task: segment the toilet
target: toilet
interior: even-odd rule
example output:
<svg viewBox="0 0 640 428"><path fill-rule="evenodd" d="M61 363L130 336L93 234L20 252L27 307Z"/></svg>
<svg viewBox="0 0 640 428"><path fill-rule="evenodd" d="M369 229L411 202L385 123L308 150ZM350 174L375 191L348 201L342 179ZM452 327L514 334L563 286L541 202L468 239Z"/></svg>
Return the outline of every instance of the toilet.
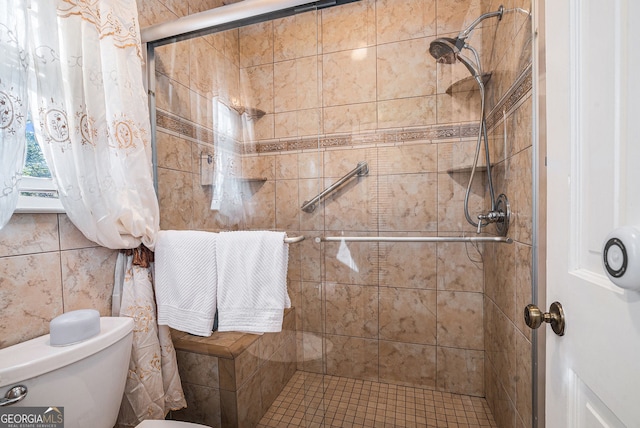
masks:
<svg viewBox="0 0 640 428"><path fill-rule="evenodd" d="M10 404L4 402L5 410L17 407L64 407L64 428L113 428L116 422L125 385L131 351L133 323L132 318L116 317L101 317L100 322L100 333L79 343L65 346L50 346L50 335L46 335L0 350L0 406L4 397L17 400L21 395L20 386L26 387L26 395L18 401ZM185 422L148 420L139 424L136 428L195 428L204 426Z"/></svg>

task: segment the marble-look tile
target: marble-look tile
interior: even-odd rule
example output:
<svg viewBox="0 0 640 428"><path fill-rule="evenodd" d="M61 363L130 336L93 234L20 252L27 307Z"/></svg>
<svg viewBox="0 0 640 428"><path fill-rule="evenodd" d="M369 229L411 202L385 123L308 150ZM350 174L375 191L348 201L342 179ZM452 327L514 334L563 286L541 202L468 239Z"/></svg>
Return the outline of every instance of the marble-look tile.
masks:
<svg viewBox="0 0 640 428"><path fill-rule="evenodd" d="M186 408L171 413L173 419L175 420L207 425L211 427L221 427L221 421L220 396L220 390L213 388L183 382L182 386L187 404Z"/></svg>
<svg viewBox="0 0 640 428"><path fill-rule="evenodd" d="M270 155L265 156L241 156L242 173L242 177L247 178L265 178L268 180L275 180L275 168L276 156Z"/></svg>
<svg viewBox="0 0 640 428"><path fill-rule="evenodd" d="M298 178L298 172L299 166L298 161L299 153L287 153L285 154L278 154L275 158L275 177L277 180L296 179Z"/></svg>
<svg viewBox="0 0 640 428"><path fill-rule="evenodd" d="M269 113L274 113L274 64L263 64L265 65L254 66L240 69L240 84L242 101L242 105L249 108L259 109ZM264 122L264 117L256 121L256 125Z"/></svg>
<svg viewBox="0 0 640 428"><path fill-rule="evenodd" d="M425 38L409 40L381 45L377 46L377 91L378 101L402 98L423 96L436 94L436 63L429 53L429 41Z"/></svg>
<svg viewBox="0 0 640 428"><path fill-rule="evenodd" d="M62 293L62 281L60 273L60 254L56 252L0 258L0 349L49 333L49 321L63 312Z"/></svg>
<svg viewBox="0 0 640 428"><path fill-rule="evenodd" d="M326 335L326 373L330 375L369 380L377 380L379 375L378 358L378 341L376 340L344 336Z"/></svg>
<svg viewBox="0 0 640 428"><path fill-rule="evenodd" d="M475 293L451 291L438 291L437 302L437 342L439 346L479 350L484 350L483 317L483 297L482 293Z"/></svg>
<svg viewBox="0 0 640 428"><path fill-rule="evenodd" d="M383 176L379 177L379 188L378 192L379 204L379 229L387 231L438 231L438 173L426 173L424 174L407 174Z"/></svg>
<svg viewBox="0 0 640 428"><path fill-rule="evenodd" d="M447 172L453 170L471 168L473 164L478 141L474 138L473 140L465 140L461 141L445 142L437 144L438 152L438 172ZM478 166L486 166L484 145L482 145L478 159ZM476 170L477 178L482 181L486 175L484 171ZM469 176L467 173L466 177L468 181Z"/></svg>
<svg viewBox="0 0 640 428"><path fill-rule="evenodd" d="M241 389L255 377L258 369L262 363L260 351L260 339L259 339L250 345L234 359L235 373L235 383L236 391Z"/></svg>
<svg viewBox="0 0 640 428"><path fill-rule="evenodd" d="M511 158L508 182L509 199L512 207L512 223L514 227L512 233L516 240L527 244L531 244L533 231L532 184L532 147L529 147Z"/></svg>
<svg viewBox="0 0 640 428"><path fill-rule="evenodd" d="M517 353L516 348L517 344L516 337L520 334L515 326L506 318L502 312L498 310L495 314L495 329L494 338L495 342L494 355L495 357L493 361L496 369L496 373L498 381L505 390L513 403L515 401L516 393L516 380L518 375L517 371L516 358Z"/></svg>
<svg viewBox="0 0 640 428"><path fill-rule="evenodd" d="M276 224L276 228L280 230L300 230L300 220L299 216L300 210L300 204L298 198L298 180L278 180L276 183L276 203L275 208Z"/></svg>
<svg viewBox="0 0 640 428"><path fill-rule="evenodd" d="M328 134L341 133L354 133L376 129L377 117L376 103L372 102L371 103L351 104L323 108L323 122L324 132Z"/></svg>
<svg viewBox="0 0 640 428"><path fill-rule="evenodd" d="M514 244L515 248L516 280L516 299L515 318L514 322L524 336L531 341L532 331L525 323L522 314L525 307L529 304L533 302L532 291L532 264L533 262L532 247L515 242Z"/></svg>
<svg viewBox="0 0 640 428"><path fill-rule="evenodd" d="M139 21L139 28L144 28L149 26L176 19L178 17L174 11L170 9L160 0L146 0L136 2L138 11Z"/></svg>
<svg viewBox="0 0 640 428"><path fill-rule="evenodd" d="M224 57L223 53L216 49L210 44L206 38L199 37L190 40L190 88L204 96L211 97L215 94L218 94L218 81L224 72Z"/></svg>
<svg viewBox="0 0 640 428"><path fill-rule="evenodd" d="M326 242L324 245L324 264L326 281L347 284L376 285L378 281L378 243L370 243L346 242ZM354 233L347 233L351 235Z"/></svg>
<svg viewBox="0 0 640 428"><path fill-rule="evenodd" d="M297 110L297 135L308 137L308 136L315 137L319 134L322 134L323 110L322 108L315 108L313 109Z"/></svg>
<svg viewBox="0 0 640 428"><path fill-rule="evenodd" d="M322 177L324 166L324 153L320 151L311 151L307 152L298 153L298 169L300 178L317 178Z"/></svg>
<svg viewBox="0 0 640 428"><path fill-rule="evenodd" d="M386 341L379 341L379 374L381 382L388 382L392 384L406 385L420 388L435 389L436 385L436 346Z"/></svg>
<svg viewBox="0 0 640 428"><path fill-rule="evenodd" d="M273 63L274 57L273 21L264 22L253 24L239 28L239 42L240 64L241 68L271 63Z"/></svg>
<svg viewBox="0 0 640 428"><path fill-rule="evenodd" d="M207 96L202 96L197 92L192 90L189 94L190 98L190 102L191 120L197 124L210 129L215 126L213 118L214 116L214 105L211 99Z"/></svg>
<svg viewBox="0 0 640 428"><path fill-rule="evenodd" d="M466 92L456 92L451 95L447 94L441 94L437 95L437 123L440 124L462 122L479 122L481 115L481 101L479 91L474 90Z"/></svg>
<svg viewBox="0 0 640 428"><path fill-rule="evenodd" d="M437 171L438 157L438 144L422 143L418 144L405 144L394 146L378 147L378 171L379 175L424 173Z"/></svg>
<svg viewBox="0 0 640 428"><path fill-rule="evenodd" d="M256 376L260 378L259 388L261 395L261 405L262 405L260 418L266 412L282 390L286 383L286 363L279 357L265 362L261 367L258 374Z"/></svg>
<svg viewBox="0 0 640 428"><path fill-rule="evenodd" d="M155 56L156 72L159 72L173 80L188 87L190 84L190 40L178 42L156 47L154 50Z"/></svg>
<svg viewBox="0 0 640 428"><path fill-rule="evenodd" d="M324 333L324 321L323 298L323 288L321 284L317 282L308 282L304 281L302 284L301 308L300 308L302 324L301 329L306 332Z"/></svg>
<svg viewBox="0 0 640 428"><path fill-rule="evenodd" d="M437 34L453 32L459 32L473 22L476 18L482 14L483 10L481 0L438 0L437 7Z"/></svg>
<svg viewBox="0 0 640 428"><path fill-rule="evenodd" d="M375 0L364 0L362 1L346 4L336 8L326 8L321 11L322 39L322 53L327 53L370 46L374 46L376 42Z"/></svg>
<svg viewBox="0 0 640 428"><path fill-rule="evenodd" d="M244 210L247 217L247 227L251 229L263 229L270 230L275 229L275 181L268 180L257 189L253 186L248 187L247 197L244 201Z"/></svg>
<svg viewBox="0 0 640 428"><path fill-rule="evenodd" d="M398 242L394 243L381 243L379 251L379 285L388 287L403 288L436 289L436 280L438 277L436 267L436 244L432 243L415 243Z"/></svg>
<svg viewBox="0 0 640 428"><path fill-rule="evenodd" d="M400 2L393 0L377 0L376 5L377 43L379 44L403 40L414 39L420 37L436 35L436 2L425 0L407 0Z"/></svg>
<svg viewBox="0 0 640 428"><path fill-rule="evenodd" d="M331 53L323 55L322 74L323 106L331 106L371 102L376 100L376 47L372 47Z"/></svg>
<svg viewBox="0 0 640 428"><path fill-rule="evenodd" d="M512 156L521 151L531 146L533 137L532 132L532 105L531 98L529 98L507 119L508 125L508 133L511 143L508 148L507 152L508 156Z"/></svg>
<svg viewBox="0 0 640 428"><path fill-rule="evenodd" d="M283 138L294 137L298 135L297 113L296 111L287 112L279 113L274 114L274 138Z"/></svg>
<svg viewBox="0 0 640 428"><path fill-rule="evenodd" d="M516 318L520 316L523 308L516 309L516 292L517 288L516 277L516 250L514 246L510 245L501 245L496 248L496 258L501 262L497 264L495 296L495 303L508 318L511 322L515 322Z"/></svg>
<svg viewBox="0 0 640 428"><path fill-rule="evenodd" d="M61 258L64 309L65 313L77 309L97 309L102 316L111 316L111 296L113 289L115 262L117 257L117 251L101 247L62 251Z"/></svg>
<svg viewBox="0 0 640 428"><path fill-rule="evenodd" d="M437 386L438 390L454 393L476 396L485 396L484 381L484 352L477 350L457 349L437 346Z"/></svg>
<svg viewBox="0 0 640 428"><path fill-rule="evenodd" d="M222 426L227 427L238 427L237 395L235 392L223 390L219 390L220 396L221 424Z"/></svg>
<svg viewBox="0 0 640 428"><path fill-rule="evenodd" d="M319 12L315 11L311 11L291 16L274 20L274 62L297 58L316 55L318 48L318 40Z"/></svg>
<svg viewBox="0 0 640 428"><path fill-rule="evenodd" d="M378 128L391 128L417 126L422 126L436 123L436 96L427 96L423 97L405 98L377 102Z"/></svg>
<svg viewBox="0 0 640 428"><path fill-rule="evenodd" d="M309 332L298 332L300 344L302 348L298 355L301 362L302 370L314 373L324 373L323 363L325 358L324 351L323 336L317 333ZM333 344L329 343L326 345L331 347L333 350ZM327 348L327 352L332 351Z"/></svg>
<svg viewBox="0 0 640 428"><path fill-rule="evenodd" d="M300 261L301 279L304 281L309 281L320 282L322 278L321 273L322 260L324 256L322 249L323 244L315 242L315 238L321 236L321 232L308 231L304 232L306 239L298 244L300 251Z"/></svg>
<svg viewBox="0 0 640 428"><path fill-rule="evenodd" d="M160 227L164 230L186 230L190 228L193 214L192 190L192 174L163 168L158 168L158 180L160 215Z"/></svg>
<svg viewBox="0 0 640 428"><path fill-rule="evenodd" d="M374 339L378 337L378 291L376 287L338 284L330 282L325 284L326 294L326 333L347 336L354 336Z"/></svg>
<svg viewBox="0 0 640 428"><path fill-rule="evenodd" d="M482 256L472 244L448 243L437 243L438 280L438 289L454 291L483 292L484 286ZM473 260L469 259L473 256Z"/></svg>
<svg viewBox="0 0 640 428"><path fill-rule="evenodd" d="M190 141L160 131L156 133L157 166L164 168L178 170L189 172L193 172L192 159L192 150Z"/></svg>
<svg viewBox="0 0 640 428"><path fill-rule="evenodd" d="M320 106L319 96L321 91L319 84L318 77L320 74L319 69L322 65L321 61L314 56L303 58L274 63L274 106L275 112L291 111L295 110L315 108Z"/></svg>
<svg viewBox="0 0 640 428"><path fill-rule="evenodd" d="M162 74L156 73L156 104L157 108L174 114L185 119L191 120L191 103L189 88Z"/></svg>
<svg viewBox="0 0 640 428"><path fill-rule="evenodd" d="M278 113L296 110L297 104L297 96L298 84L296 64L296 60L288 60L274 63L274 71L273 75L274 83L274 112Z"/></svg>
<svg viewBox="0 0 640 428"><path fill-rule="evenodd" d="M428 290L389 288L380 288L379 305L379 331L380 339L403 342L415 343L432 345L436 345L436 312L437 308L436 291Z"/></svg>
<svg viewBox="0 0 640 428"><path fill-rule="evenodd" d="M516 404L516 410L521 420L526 422L525 426L529 426L532 419L532 346L528 339L520 334L516 334L516 366L517 372L515 404Z"/></svg>
<svg viewBox="0 0 640 428"><path fill-rule="evenodd" d="M190 352L177 350L176 354L179 372L182 382L214 388L219 388L218 357Z"/></svg>
<svg viewBox="0 0 640 428"><path fill-rule="evenodd" d="M262 395L260 389L260 385L262 378L257 372L256 375L252 376L243 387L238 390L238 427L247 428L256 426L262 416Z"/></svg>
<svg viewBox="0 0 640 428"><path fill-rule="evenodd" d="M462 231L475 233L476 228L472 226L466 221L464 213L464 205L465 193L469 178L469 173L454 173L448 174L438 173L438 232L457 232ZM484 212L483 202L484 192L484 181L480 175L476 174L474 181L472 185L469 200L469 211L472 218L477 218L477 214Z"/></svg>
<svg viewBox="0 0 640 428"><path fill-rule="evenodd" d="M54 251L59 250L58 223L56 214L14 214L9 221L0 231L0 257Z"/></svg>
<svg viewBox="0 0 640 428"><path fill-rule="evenodd" d="M342 231L348 230L357 231L369 231L378 229L378 187L376 177L372 175L356 176L335 191L324 198L325 230ZM324 188L330 187L336 180L327 177L324 181Z"/></svg>
<svg viewBox="0 0 640 428"><path fill-rule="evenodd" d="M58 214L58 225L60 233L60 249L64 250L94 247L99 245L85 237L81 231L74 225L66 214Z"/></svg>

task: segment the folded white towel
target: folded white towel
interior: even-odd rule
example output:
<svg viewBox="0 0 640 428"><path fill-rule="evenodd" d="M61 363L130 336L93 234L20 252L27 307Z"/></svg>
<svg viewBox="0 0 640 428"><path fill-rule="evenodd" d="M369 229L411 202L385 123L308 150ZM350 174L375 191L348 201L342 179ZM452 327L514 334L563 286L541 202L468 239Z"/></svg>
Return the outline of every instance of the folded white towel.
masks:
<svg viewBox="0 0 640 428"><path fill-rule="evenodd" d="M217 281L216 256L216 233L197 231L159 231L155 248L155 287L159 325L167 325L178 330L201 336L211 336L216 308Z"/></svg>
<svg viewBox="0 0 640 428"><path fill-rule="evenodd" d="M281 332L284 309L291 306L286 283L288 259L288 244L284 243L285 234L281 232L255 231L240 231L219 233L217 245L218 289L218 331L239 331L256 333L273 332Z"/></svg>

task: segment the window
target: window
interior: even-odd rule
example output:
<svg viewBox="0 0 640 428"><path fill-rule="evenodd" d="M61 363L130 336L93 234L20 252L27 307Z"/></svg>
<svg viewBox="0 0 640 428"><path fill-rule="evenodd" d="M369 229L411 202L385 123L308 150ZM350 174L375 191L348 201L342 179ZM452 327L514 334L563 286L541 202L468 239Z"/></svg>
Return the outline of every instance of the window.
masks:
<svg viewBox="0 0 640 428"><path fill-rule="evenodd" d="M58 191L47 164L36 138L32 122L28 119L26 129L27 151L25 165L22 178L19 185L20 193L18 203L16 210L17 213L62 213L64 210L58 196Z"/></svg>

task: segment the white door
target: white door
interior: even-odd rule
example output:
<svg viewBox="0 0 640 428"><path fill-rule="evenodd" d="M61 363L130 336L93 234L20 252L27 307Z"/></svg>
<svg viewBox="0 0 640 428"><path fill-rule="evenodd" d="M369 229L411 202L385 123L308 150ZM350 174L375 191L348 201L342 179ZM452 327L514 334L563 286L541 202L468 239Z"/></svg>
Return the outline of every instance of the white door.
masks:
<svg viewBox="0 0 640 428"><path fill-rule="evenodd" d="M554 300L562 303L566 318L566 333L560 338L546 326L546 424L547 428L640 427L640 292L620 289L605 276L601 260L603 243L608 233L619 226L628 225L640 226L640 47L637 30L640 26L640 0L547 0L545 8L546 45L547 201L547 299L545 311ZM640 260L629 260L636 266Z"/></svg>

